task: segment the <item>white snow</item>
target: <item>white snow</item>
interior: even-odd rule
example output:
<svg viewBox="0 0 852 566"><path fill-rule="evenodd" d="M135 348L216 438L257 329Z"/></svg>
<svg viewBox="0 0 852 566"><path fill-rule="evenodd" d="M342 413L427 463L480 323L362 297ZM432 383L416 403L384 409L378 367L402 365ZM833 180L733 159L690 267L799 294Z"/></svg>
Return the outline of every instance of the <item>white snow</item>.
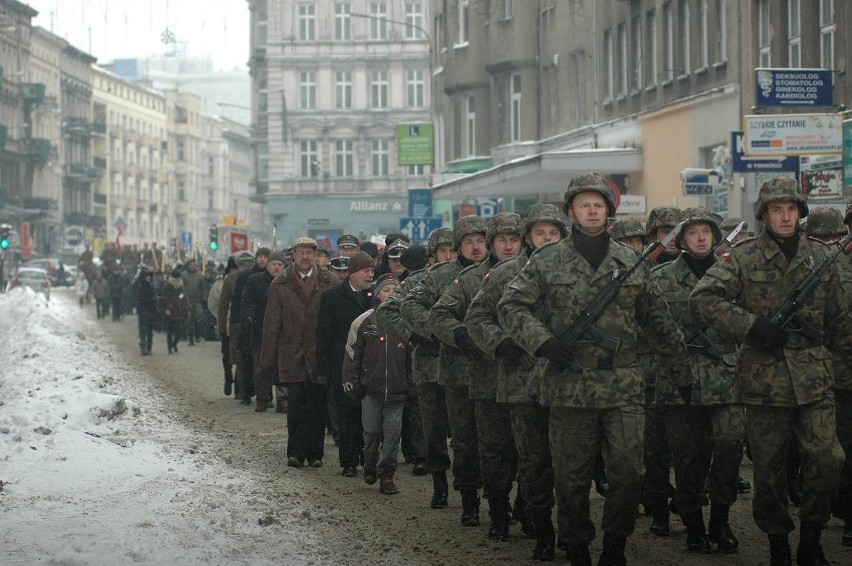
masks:
<svg viewBox="0 0 852 566"><path fill-rule="evenodd" d="M257 524L260 512L252 507L253 480L210 455L195 454L198 438L162 410L161 399L146 374L138 371L107 344L88 338L96 322L82 318L70 301L48 300L27 289L16 289L0 296L0 561L3 565L44 563L64 566L139 563L162 564L259 564L316 562L289 545L288 538ZM309 533L298 533L299 548L314 546Z"/></svg>

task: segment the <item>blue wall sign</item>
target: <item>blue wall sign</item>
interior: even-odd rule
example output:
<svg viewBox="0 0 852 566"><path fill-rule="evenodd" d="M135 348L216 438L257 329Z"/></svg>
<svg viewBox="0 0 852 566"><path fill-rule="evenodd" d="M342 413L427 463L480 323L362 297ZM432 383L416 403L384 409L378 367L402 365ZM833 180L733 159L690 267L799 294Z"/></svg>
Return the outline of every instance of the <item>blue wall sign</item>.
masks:
<svg viewBox="0 0 852 566"><path fill-rule="evenodd" d="M756 103L757 107L768 106L833 106L833 72L829 70L817 69L779 69L759 68L755 70L756 84Z"/></svg>

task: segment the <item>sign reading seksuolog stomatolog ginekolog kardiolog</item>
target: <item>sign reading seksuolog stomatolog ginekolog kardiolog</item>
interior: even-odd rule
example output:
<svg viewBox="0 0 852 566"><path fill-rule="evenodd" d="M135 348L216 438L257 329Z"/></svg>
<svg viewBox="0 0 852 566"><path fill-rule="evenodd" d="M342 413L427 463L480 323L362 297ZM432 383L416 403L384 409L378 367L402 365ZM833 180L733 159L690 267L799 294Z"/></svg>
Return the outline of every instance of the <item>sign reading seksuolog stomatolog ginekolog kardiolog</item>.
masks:
<svg viewBox="0 0 852 566"><path fill-rule="evenodd" d="M745 153L750 156L782 156L811 154L840 153L843 147L842 126L841 116L835 114L786 114L782 115L757 115L744 117Z"/></svg>
<svg viewBox="0 0 852 566"><path fill-rule="evenodd" d="M833 102L833 71L824 69L770 68L756 68L755 72L756 88L756 103L757 107L770 106L831 106Z"/></svg>

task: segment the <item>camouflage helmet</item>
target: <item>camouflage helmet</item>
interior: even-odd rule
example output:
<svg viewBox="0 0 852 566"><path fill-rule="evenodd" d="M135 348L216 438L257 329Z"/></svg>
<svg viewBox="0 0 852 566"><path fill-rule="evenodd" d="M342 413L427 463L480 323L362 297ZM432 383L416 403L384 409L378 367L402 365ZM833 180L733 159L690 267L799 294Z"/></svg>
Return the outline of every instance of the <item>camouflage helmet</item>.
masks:
<svg viewBox="0 0 852 566"><path fill-rule="evenodd" d="M434 256L438 248L442 245L448 245L453 246L453 229L446 227L434 229L429 238L428 245L428 255Z"/></svg>
<svg viewBox="0 0 852 566"><path fill-rule="evenodd" d="M769 203L783 201L791 201L797 203L800 213L800 218L806 218L809 212L806 199L801 193L798 182L794 179L786 177L776 177L763 183L760 189L758 196L756 212L756 219L761 220L764 213L765 213Z"/></svg>
<svg viewBox="0 0 852 566"><path fill-rule="evenodd" d="M848 225L852 224L852 198L847 204L846 210L844 218L844 223Z"/></svg>
<svg viewBox="0 0 852 566"><path fill-rule="evenodd" d="M683 212L678 208L673 206L660 206L653 208L647 219L645 235L648 240L656 240L657 228L673 228L681 221Z"/></svg>
<svg viewBox="0 0 852 566"><path fill-rule="evenodd" d="M719 220L718 216L712 213L705 207L692 207L685 209L682 213L682 225L680 230L675 239L677 247L682 249L683 241L688 227L694 224L701 223L707 223L710 227L714 238L714 242L719 243L723 238L722 232L719 226Z"/></svg>
<svg viewBox="0 0 852 566"><path fill-rule="evenodd" d="M503 212L497 214L491 218L488 224L488 231L486 234L486 244L490 247L495 237L499 234L512 234L520 236L521 230L521 216L512 212Z"/></svg>
<svg viewBox="0 0 852 566"><path fill-rule="evenodd" d="M454 249L458 250L460 246L462 239L466 236L471 234L480 233L484 236L488 233L488 229L484 221L480 216L474 215L469 215L459 219L455 224L453 228L453 245Z"/></svg>
<svg viewBox="0 0 852 566"><path fill-rule="evenodd" d="M574 198L579 194L585 192L594 192L603 196L607 207L607 216L615 216L616 208L613 198L613 192L607 180L599 174L595 173L585 173L572 178L565 192L563 206L563 211L566 216Z"/></svg>
<svg viewBox="0 0 852 566"><path fill-rule="evenodd" d="M644 242L645 236L645 230L640 220L633 218L622 218L615 220L610 229L610 235L613 240L621 240L634 237L640 237Z"/></svg>
<svg viewBox="0 0 852 566"><path fill-rule="evenodd" d="M805 224L805 232L808 236L821 237L825 237L845 234L847 229L843 222L843 218L841 214L837 209L830 207L817 207L810 211Z"/></svg>
<svg viewBox="0 0 852 566"><path fill-rule="evenodd" d="M528 208L524 216L522 225L521 238L523 242L529 233L533 225L540 222L552 223L558 227L562 238L567 237L567 228L563 220L563 216L559 209L555 205L546 203L539 203Z"/></svg>

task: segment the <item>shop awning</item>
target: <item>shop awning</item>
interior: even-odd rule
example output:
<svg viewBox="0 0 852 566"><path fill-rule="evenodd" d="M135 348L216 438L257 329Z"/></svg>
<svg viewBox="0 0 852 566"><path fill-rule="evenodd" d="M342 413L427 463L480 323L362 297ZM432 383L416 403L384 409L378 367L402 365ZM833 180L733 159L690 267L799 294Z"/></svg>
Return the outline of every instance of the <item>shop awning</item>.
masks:
<svg viewBox="0 0 852 566"><path fill-rule="evenodd" d="M457 200L480 197L526 198L548 195L560 198L571 177L580 173L592 171L607 175L624 175L640 171L642 167L642 154L640 149L630 148L604 148L546 152L516 159L470 175L437 184L433 187L433 198Z"/></svg>

